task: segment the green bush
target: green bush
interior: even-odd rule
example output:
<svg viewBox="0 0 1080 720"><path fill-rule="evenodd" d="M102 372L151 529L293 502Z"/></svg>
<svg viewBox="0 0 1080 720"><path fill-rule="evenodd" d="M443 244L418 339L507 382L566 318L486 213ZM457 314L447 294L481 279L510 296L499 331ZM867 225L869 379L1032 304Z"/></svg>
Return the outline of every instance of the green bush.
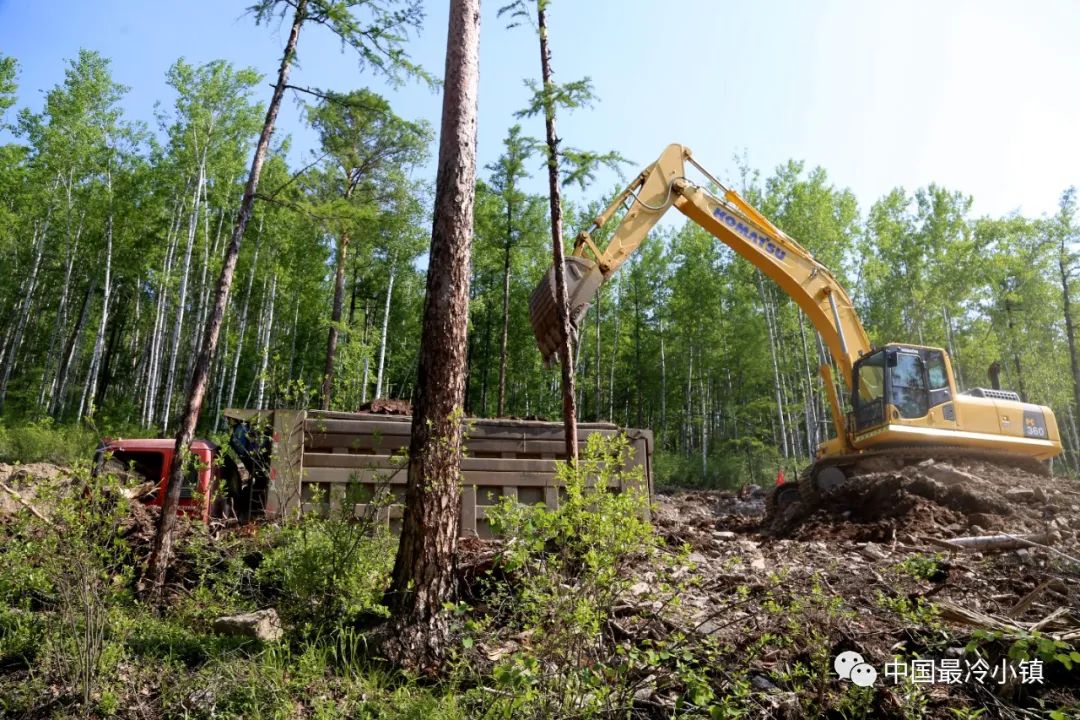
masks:
<svg viewBox="0 0 1080 720"><path fill-rule="evenodd" d="M787 477L795 477L797 470L796 463L783 459L777 449L751 437L720 441L711 447L704 467L700 453L689 454L659 450L652 456L657 488L736 489L746 484L768 486L774 483L778 469L782 466Z"/></svg>
<svg viewBox="0 0 1080 720"><path fill-rule="evenodd" d="M277 597L278 610L287 621L297 626L306 634L318 634L350 625L366 614L386 615L386 609L381 603L383 592L388 585L398 541L386 527L377 523L350 520L343 517L323 517L310 512L297 523L277 528L257 573L258 580Z"/></svg>
<svg viewBox="0 0 1080 720"><path fill-rule="evenodd" d="M80 462L90 462L99 439L93 431L79 425L55 425L50 418L40 420L14 426L0 425L0 461L14 463L48 462L69 466Z"/></svg>
<svg viewBox="0 0 1080 720"><path fill-rule="evenodd" d="M512 579L492 584L491 603L497 614L472 626L474 633L488 635L495 626L515 631L518 637L527 638L528 649L516 652L497 662L491 673L500 694L488 699L486 713L497 716L522 715L534 717L595 715L625 704L629 676L639 665L615 659L615 647L606 625L635 580L629 568L659 561L660 541L645 518L649 498L640 491L609 492L608 485L630 484L641 481L641 467L626 471L630 450L625 437L606 438L594 433L576 467L560 462L556 474L565 487L565 496L557 509L521 505L508 498L487 513L498 532L506 538L500 567Z"/></svg>

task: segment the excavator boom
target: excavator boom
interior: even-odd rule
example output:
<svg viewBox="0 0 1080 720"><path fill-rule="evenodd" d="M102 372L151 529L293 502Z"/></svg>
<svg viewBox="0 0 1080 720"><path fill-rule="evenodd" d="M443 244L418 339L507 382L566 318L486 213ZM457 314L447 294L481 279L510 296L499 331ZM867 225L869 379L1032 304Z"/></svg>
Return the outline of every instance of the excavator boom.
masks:
<svg viewBox="0 0 1080 720"><path fill-rule="evenodd" d="M780 285L806 314L824 340L845 382L849 383L854 363L872 347L847 294L829 271L801 245L781 231L736 192L723 186L693 161L689 149L677 144L668 145L658 160L650 165L595 219L591 227L578 234L572 254L566 260L566 278L573 325L578 325L597 290L629 257L672 206L718 238ZM552 268L533 293L530 300L530 317L540 349L546 361L556 356L560 336L556 311ZM601 249L594 242L591 234L608 223L625 206L625 213L607 245ZM688 161L719 187L719 196L685 179Z"/></svg>
<svg viewBox="0 0 1080 720"><path fill-rule="evenodd" d="M827 268L732 189L726 187L694 161L688 148L673 143L634 179L588 227L577 235L572 254L566 258L565 273L574 335L599 287L624 263L668 210L675 208L739 254L776 283L798 305L820 335L847 392L847 398L836 393L829 364L822 364L822 375L837 436L818 447L818 467L827 458L833 468L850 466L858 457L896 447L962 448L1044 461L1062 452L1058 427L1051 408L1028 404L1012 393L978 389L959 393L948 356L943 349L902 344L873 347L848 294ZM553 268L545 276L530 297L530 319L541 351L546 361L555 359L562 338L558 322ZM622 211L622 216L608 242L600 248L592 235ZM708 189L686 179L687 163L697 169L713 187ZM845 400L849 401L851 412L844 414Z"/></svg>

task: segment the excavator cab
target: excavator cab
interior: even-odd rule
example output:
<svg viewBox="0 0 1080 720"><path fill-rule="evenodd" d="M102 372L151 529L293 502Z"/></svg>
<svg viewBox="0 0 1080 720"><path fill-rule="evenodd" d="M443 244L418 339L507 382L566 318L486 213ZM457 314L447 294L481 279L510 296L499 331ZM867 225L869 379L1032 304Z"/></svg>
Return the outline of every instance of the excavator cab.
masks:
<svg viewBox="0 0 1080 720"><path fill-rule="evenodd" d="M926 417L931 409L949 402L953 395L953 385L944 350L936 348L890 345L866 355L855 363L853 383L857 390L853 397L854 432L861 433L883 425L888 421L914 420ZM942 415L947 418L949 411L942 408Z"/></svg>

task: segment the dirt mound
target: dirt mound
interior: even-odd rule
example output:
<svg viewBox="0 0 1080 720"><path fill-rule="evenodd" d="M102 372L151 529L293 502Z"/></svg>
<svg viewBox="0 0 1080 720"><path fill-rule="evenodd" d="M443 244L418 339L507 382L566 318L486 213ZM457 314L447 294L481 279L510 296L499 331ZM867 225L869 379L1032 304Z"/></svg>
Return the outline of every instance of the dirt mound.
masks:
<svg viewBox="0 0 1080 720"><path fill-rule="evenodd" d="M410 402L406 400L388 399L376 399L359 407L359 412L365 412L374 414L391 415L411 415L412 411Z"/></svg>
<svg viewBox="0 0 1080 720"><path fill-rule="evenodd" d="M1033 473L987 462L941 462L930 459L917 464L889 471L872 472L854 477L826 496L818 507L809 512L799 504L791 508L762 530L769 535L797 539L835 538L880 542L897 540L912 542L914 538L927 535L943 539L1001 531L1016 533L1055 531L1068 533L1080 529L1080 492L1073 481Z"/></svg>
<svg viewBox="0 0 1080 720"><path fill-rule="evenodd" d="M19 512L46 512L48 507L36 507L49 504L47 498L65 496L70 492L73 485L71 469L49 463L40 462L16 465L0 463L0 520L10 517Z"/></svg>

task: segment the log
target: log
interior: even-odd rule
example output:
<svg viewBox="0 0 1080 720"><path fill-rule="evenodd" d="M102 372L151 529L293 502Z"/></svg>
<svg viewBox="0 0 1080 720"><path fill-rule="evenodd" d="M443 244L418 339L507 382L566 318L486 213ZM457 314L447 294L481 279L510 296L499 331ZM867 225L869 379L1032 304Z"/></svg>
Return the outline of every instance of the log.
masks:
<svg viewBox="0 0 1080 720"><path fill-rule="evenodd" d="M961 537L946 540L927 538L932 544L947 548L974 552L979 551L1004 551L1030 547L1045 547L1055 542L1059 537L1052 533L1045 533L1029 535L1015 535L1004 533L996 535Z"/></svg>

